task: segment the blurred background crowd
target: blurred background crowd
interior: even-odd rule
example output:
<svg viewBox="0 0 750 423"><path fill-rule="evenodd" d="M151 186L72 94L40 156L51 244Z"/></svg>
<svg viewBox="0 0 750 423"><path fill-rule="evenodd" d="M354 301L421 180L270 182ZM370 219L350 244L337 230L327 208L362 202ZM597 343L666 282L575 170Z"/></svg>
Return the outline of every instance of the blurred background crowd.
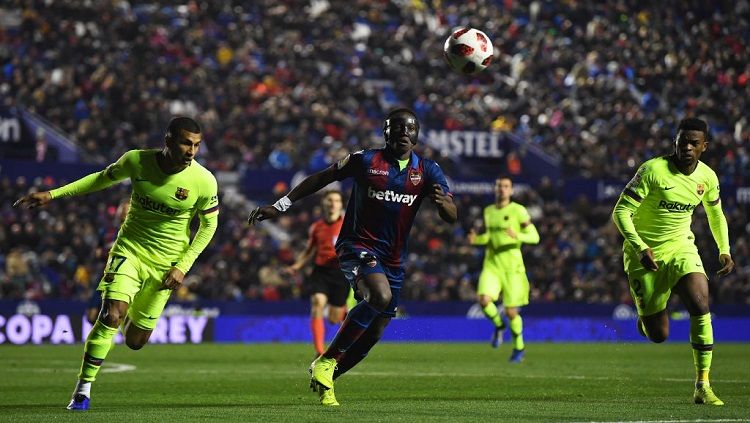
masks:
<svg viewBox="0 0 750 423"><path fill-rule="evenodd" d="M11 207L12 202L32 188L29 181L1 179L0 188L0 298L63 298L86 299L101 277L109 243L113 241L121 219L122 203L128 199L129 187L124 185L87 196L53 202L44 210L22 211ZM541 244L524 247L526 265L532 287L531 302L631 303L622 265L620 236L610 219L612 204L593 204L583 199L573 204L564 204L556 198L554 190L527 189L515 196L515 200L526 205L540 233ZM292 276L284 271L304 248L310 224L320 217L319 196L313 196L298 203L286 214L272 223L266 221L257 228L248 228L245 221L249 211L246 207L224 204L221 211L219 228L212 242L193 267L175 298L184 300L213 299L240 301L246 299L273 301L294 298L305 298L308 294L303 274ZM423 205L411 233L406 282L402 291L402 298L428 301L473 300L482 259L482 249L468 245L466 234L471 227L482 230L482 208L494 200L486 197L463 195L455 198L461 220L455 225L444 225L429 202ZM747 234L750 222L746 213L731 202L723 204L730 228L734 258L738 266L734 273L720 279L716 277L718 253L701 208L696 213L693 227L706 270L710 276L713 301L725 304L750 303L750 245ZM33 189L44 190L62 181L37 180Z"/></svg>
<svg viewBox="0 0 750 423"><path fill-rule="evenodd" d="M351 150L382 145L380 127L385 111L397 105L411 106L420 116L423 128L489 130L509 133L561 160L564 175L626 180L645 159L668 152L677 121L686 116L704 117L712 127L710 150L703 156L725 184L750 184L750 134L746 113L750 99L750 4L746 1L529 1L322 0L188 1L178 6L166 2L9 0L0 7L0 100L4 106L20 106L48 120L78 142L88 161L105 165L129 149L161 146L168 118L179 113L196 117L205 129L200 161L214 171L242 171L246 169L321 169ZM32 186L42 190L62 181L1 179L0 200L0 298L84 298L99 279L107 245L116 234L119 206L128 195L126 186L75 200L59 201L37 214L10 209L12 202ZM621 262L621 240L609 217L613 204L563 203L550 186L535 186L515 198L531 209L543 242L524 248L534 301L629 302ZM274 224L256 230L246 228L244 207L224 204L217 237L190 273L179 297L223 299L258 298L272 300L305 296L305 283L280 271L303 248L307 228L319 211L314 197ZM412 231L406 298L434 300L473 299L482 251L467 246L465 236L492 197L457 196L461 222L453 227L440 225L427 204ZM463 24L483 29L493 40L497 57L489 70L472 79L450 73L442 58L442 42L452 29ZM750 303L750 228L746 211L731 199L724 200L738 270L729 277L711 280L715 302ZM697 239L708 271L717 269L716 250L700 210L695 219ZM421 152L440 161L439 154L422 145Z"/></svg>

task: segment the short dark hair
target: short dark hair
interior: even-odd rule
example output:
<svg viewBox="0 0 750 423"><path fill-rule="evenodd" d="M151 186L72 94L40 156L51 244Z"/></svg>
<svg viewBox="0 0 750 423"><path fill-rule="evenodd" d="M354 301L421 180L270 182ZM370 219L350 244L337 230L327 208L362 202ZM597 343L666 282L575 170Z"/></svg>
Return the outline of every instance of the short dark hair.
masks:
<svg viewBox="0 0 750 423"><path fill-rule="evenodd" d="M693 117L689 117L681 120L678 126L678 132L684 130L693 130L703 132L703 133L707 142L709 138L709 130L707 122L701 119Z"/></svg>
<svg viewBox="0 0 750 423"><path fill-rule="evenodd" d="M387 123L389 119L398 114L406 113L411 115L414 117L417 124L417 128L419 131L419 121L418 117L414 111L409 108L405 107L400 107L392 110L385 117L383 125L383 129L385 130Z"/></svg>
<svg viewBox="0 0 750 423"><path fill-rule="evenodd" d="M171 119L168 126L167 131L167 136L171 138L175 136L182 129L192 133L201 134L201 128L197 121L189 117L183 116L178 116Z"/></svg>
<svg viewBox="0 0 750 423"><path fill-rule="evenodd" d="M504 173L497 176L496 180L501 180L505 179L511 181L512 184L513 182L513 180L510 175Z"/></svg>

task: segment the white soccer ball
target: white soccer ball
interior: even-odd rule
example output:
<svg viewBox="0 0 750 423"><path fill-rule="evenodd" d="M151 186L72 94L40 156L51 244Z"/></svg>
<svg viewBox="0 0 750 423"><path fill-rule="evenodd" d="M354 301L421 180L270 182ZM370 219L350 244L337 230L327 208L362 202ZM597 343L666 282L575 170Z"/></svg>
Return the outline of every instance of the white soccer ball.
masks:
<svg viewBox="0 0 750 423"><path fill-rule="evenodd" d="M492 59L494 49L491 41L487 35L481 31L473 28L466 27L457 29L446 40L444 46L444 56L446 61L453 70L460 73L469 75L478 73L485 69L490 63Z"/></svg>

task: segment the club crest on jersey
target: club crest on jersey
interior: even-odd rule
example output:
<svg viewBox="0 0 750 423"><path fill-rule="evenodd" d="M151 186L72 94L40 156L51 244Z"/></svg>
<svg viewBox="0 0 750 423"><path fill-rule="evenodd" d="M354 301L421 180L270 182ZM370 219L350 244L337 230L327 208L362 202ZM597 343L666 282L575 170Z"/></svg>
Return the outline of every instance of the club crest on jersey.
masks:
<svg viewBox="0 0 750 423"><path fill-rule="evenodd" d="M179 200L186 200L188 197L189 190L187 189L178 187L175 193L175 197Z"/></svg>
<svg viewBox="0 0 750 423"><path fill-rule="evenodd" d="M415 171L411 171L409 175L409 178L412 184L416 186L420 184L422 180L422 175Z"/></svg>
<svg viewBox="0 0 750 423"><path fill-rule="evenodd" d="M703 194L705 190L705 185L700 183L697 185L696 191L698 195L703 195Z"/></svg>

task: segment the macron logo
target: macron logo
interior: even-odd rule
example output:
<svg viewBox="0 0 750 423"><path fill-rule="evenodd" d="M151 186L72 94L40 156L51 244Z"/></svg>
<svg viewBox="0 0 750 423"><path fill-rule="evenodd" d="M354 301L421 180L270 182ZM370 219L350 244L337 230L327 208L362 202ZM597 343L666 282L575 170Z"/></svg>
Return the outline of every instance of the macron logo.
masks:
<svg viewBox="0 0 750 423"><path fill-rule="evenodd" d="M408 206L412 206L417 197L417 194L402 194L396 193L390 190L381 191L377 191L368 186L368 197L380 200L399 203L408 204Z"/></svg>
<svg viewBox="0 0 750 423"><path fill-rule="evenodd" d="M369 168L368 171L369 174L377 175L388 176L389 174L390 173L386 170Z"/></svg>

